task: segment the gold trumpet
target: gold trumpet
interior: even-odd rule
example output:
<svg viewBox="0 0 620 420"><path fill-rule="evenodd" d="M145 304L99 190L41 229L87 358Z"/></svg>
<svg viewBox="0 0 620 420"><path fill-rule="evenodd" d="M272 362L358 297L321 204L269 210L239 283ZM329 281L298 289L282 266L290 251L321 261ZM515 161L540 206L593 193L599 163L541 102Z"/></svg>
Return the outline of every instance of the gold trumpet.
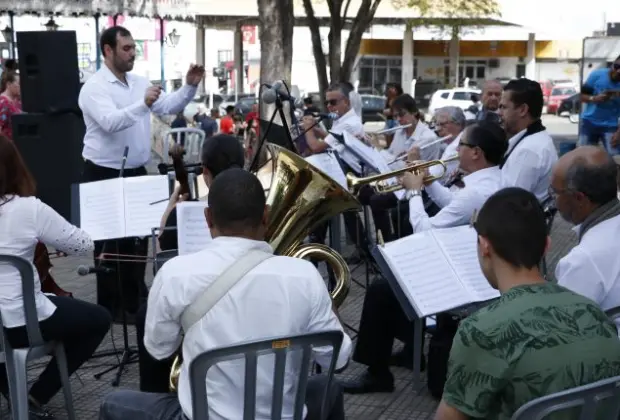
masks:
<svg viewBox="0 0 620 420"><path fill-rule="evenodd" d="M328 176L294 153L273 144L266 144L263 164L257 175L266 191L267 204L269 208L269 222L266 234L266 239L274 250L273 254L299 258L310 258L328 263L333 270L336 278L336 284L330 293L334 306L339 307L344 301L350 289L351 275L348 265L339 253L324 244L301 244L311 231L340 213L353 210L358 210L361 206L355 197ZM178 355L174 360L169 381L171 391L177 391L178 382L182 360Z"/></svg>
<svg viewBox="0 0 620 420"><path fill-rule="evenodd" d="M423 162L417 162L400 169L386 173L373 175L365 177L357 177L350 173L346 175L349 191L354 195L358 193L360 188L365 185L370 185L377 194L394 192L404 188L399 184L388 185L386 181L404 174L408 172L418 173L438 165L442 167L443 171L440 175L429 175L424 178L424 182L427 183L441 178L446 175L447 169L447 164L460 158L456 155L452 157L444 160L435 160Z"/></svg>

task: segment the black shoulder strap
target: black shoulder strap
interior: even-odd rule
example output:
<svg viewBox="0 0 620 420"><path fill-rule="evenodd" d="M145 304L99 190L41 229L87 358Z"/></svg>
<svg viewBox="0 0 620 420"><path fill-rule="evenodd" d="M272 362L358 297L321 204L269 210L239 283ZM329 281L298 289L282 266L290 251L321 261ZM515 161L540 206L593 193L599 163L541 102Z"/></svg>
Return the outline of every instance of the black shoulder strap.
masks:
<svg viewBox="0 0 620 420"><path fill-rule="evenodd" d="M542 124L541 120L537 120L537 121L528 126L525 133L516 141L514 145L510 150L504 157L499 166L501 170L505 164L510 156L516 148L525 138L529 136L545 130L547 128Z"/></svg>

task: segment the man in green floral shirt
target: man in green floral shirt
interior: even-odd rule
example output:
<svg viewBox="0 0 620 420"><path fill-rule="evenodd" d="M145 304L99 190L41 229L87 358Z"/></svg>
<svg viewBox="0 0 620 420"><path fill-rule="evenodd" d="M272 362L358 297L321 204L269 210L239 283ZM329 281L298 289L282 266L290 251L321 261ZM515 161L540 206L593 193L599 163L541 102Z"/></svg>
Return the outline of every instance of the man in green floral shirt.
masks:
<svg viewBox="0 0 620 420"><path fill-rule="evenodd" d="M520 188L506 188L491 196L482 208L475 225L478 235L478 251L481 268L490 284L501 292L501 298L461 322L451 350L448 375L441 403L436 414L435 420L457 420L473 418L496 419L509 419L519 407L533 399L607 378L620 375L620 343L615 326L594 302L553 283L545 282L537 268L549 244L543 212L534 195Z"/></svg>

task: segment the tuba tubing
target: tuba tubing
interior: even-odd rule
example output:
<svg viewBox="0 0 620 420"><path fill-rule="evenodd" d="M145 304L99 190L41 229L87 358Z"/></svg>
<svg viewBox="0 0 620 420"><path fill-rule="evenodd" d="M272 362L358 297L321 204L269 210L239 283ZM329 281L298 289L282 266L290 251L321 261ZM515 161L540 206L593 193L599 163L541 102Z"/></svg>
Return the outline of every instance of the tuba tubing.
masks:
<svg viewBox="0 0 620 420"><path fill-rule="evenodd" d="M309 258L319 262L323 261L330 265L336 278L336 285L329 293L336 308L343 304L349 292L351 284L351 275L348 265L340 254L324 244L302 244L303 240L318 226L343 212L360 209L361 205L353 195L335 181L301 157L277 145L267 143L266 148L268 156L263 167L259 169L261 181L266 192L269 209L269 222L266 234L266 239L274 250L274 254L304 259ZM173 363L169 379L170 390L175 393L178 388L178 381L182 363L181 353L178 354ZM270 172L267 182L263 181ZM267 165L272 165L269 172Z"/></svg>

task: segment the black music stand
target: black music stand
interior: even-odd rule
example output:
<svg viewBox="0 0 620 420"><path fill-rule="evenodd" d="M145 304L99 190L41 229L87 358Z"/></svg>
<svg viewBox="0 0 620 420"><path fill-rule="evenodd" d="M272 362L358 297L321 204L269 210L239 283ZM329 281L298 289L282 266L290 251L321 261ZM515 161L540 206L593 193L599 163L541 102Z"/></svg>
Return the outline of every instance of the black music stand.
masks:
<svg viewBox="0 0 620 420"><path fill-rule="evenodd" d="M372 254L381 272L391 288L408 320L413 323L413 380L412 380L414 391L419 392L423 385L421 382L421 356L424 350L423 347L424 320L427 316L421 316L420 313L406 296L384 257L379 248L382 245L378 245L373 249ZM430 316L436 316L442 313L446 313L462 319L477 311L492 302L499 298L497 298L486 301L469 304L442 312L436 313Z"/></svg>

